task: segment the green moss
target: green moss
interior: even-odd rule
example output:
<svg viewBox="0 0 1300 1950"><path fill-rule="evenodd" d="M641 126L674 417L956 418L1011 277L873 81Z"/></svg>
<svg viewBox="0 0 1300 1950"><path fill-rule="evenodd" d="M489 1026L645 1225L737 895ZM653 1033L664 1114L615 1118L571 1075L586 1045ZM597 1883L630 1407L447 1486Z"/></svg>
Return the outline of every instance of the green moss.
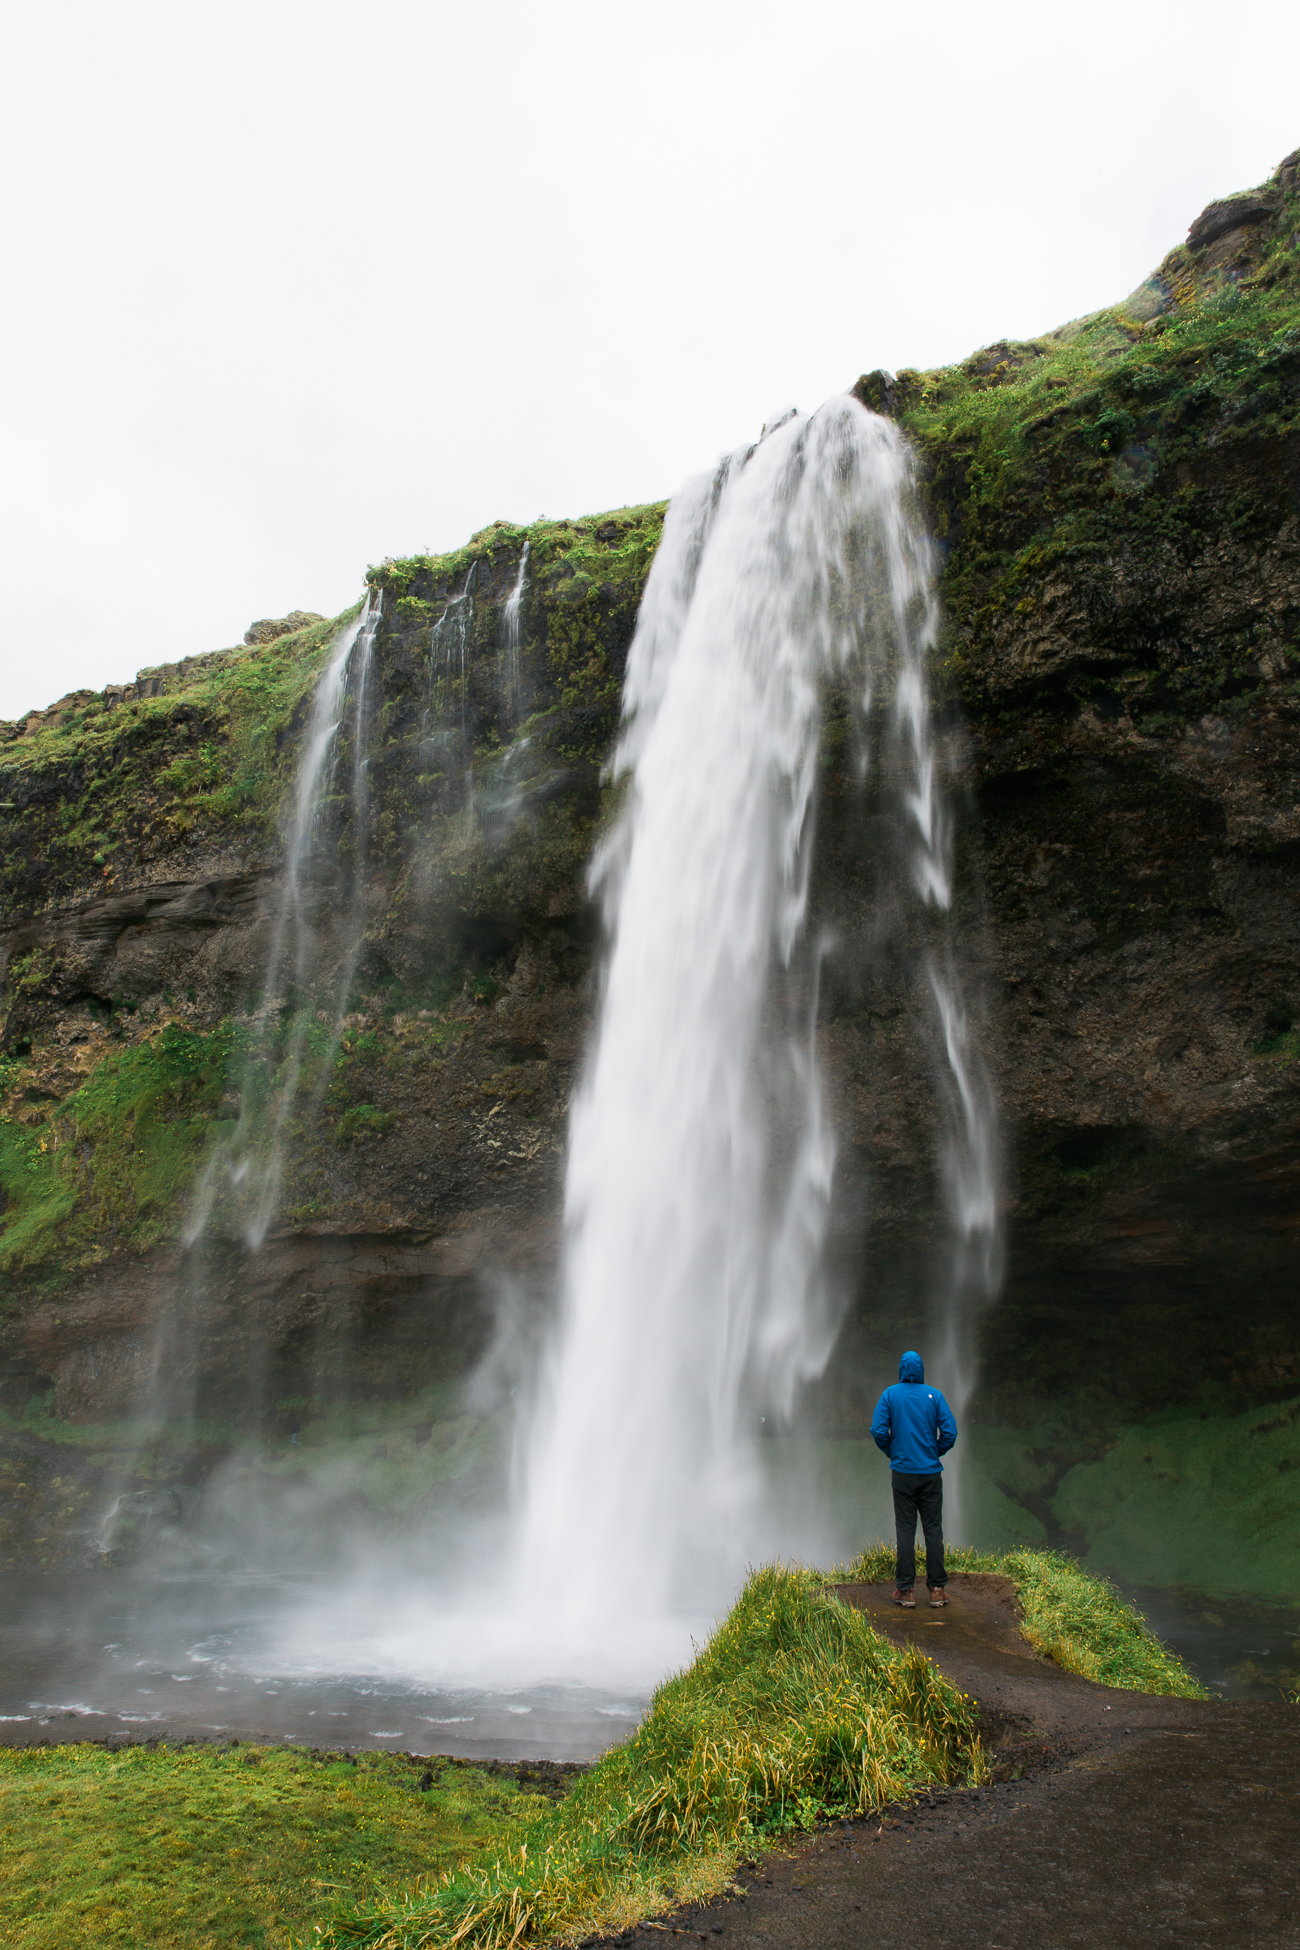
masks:
<svg viewBox="0 0 1300 1950"><path fill-rule="evenodd" d="M366 572L370 585L394 592L401 605L427 611L434 606L409 594L411 584L418 579L445 587L447 593L459 593L472 566L491 566L500 554L517 558L528 544L533 582L553 591L572 581L565 600L582 600L606 585L636 590L638 596L659 538L667 502L656 502L573 520L548 521L545 517L528 526L501 521L478 533L459 549L438 555L420 554L400 559L390 559Z"/></svg>
<svg viewBox="0 0 1300 1950"><path fill-rule="evenodd" d="M44 1264L58 1249L60 1235L75 1206L76 1194L57 1171L55 1158L49 1149L49 1138L6 1122L0 1123L0 1182L5 1192L5 1207L0 1235L0 1270L7 1273L23 1267Z"/></svg>
<svg viewBox="0 0 1300 1950"><path fill-rule="evenodd" d="M34 948L14 957L7 968L7 986L11 992L37 991L47 982L56 965L56 958L53 950L48 947Z"/></svg>
<svg viewBox="0 0 1300 1950"><path fill-rule="evenodd" d="M7 1199L0 1220L0 1273L65 1272L100 1256L109 1245L124 1244L141 1251L175 1230L187 1190L219 1129L215 1118L228 1078L234 1034L228 1023L207 1034L170 1023L132 1047L107 1053L82 1085L35 1127L21 1123L12 1114L0 1120L0 1176ZM12 1059L0 1066L0 1092L21 1099L26 1065Z"/></svg>
<svg viewBox="0 0 1300 1950"><path fill-rule="evenodd" d="M1300 1060L1300 1023L1293 1023L1288 1029L1275 1031L1253 1047L1251 1053L1253 1057L1267 1059L1279 1065L1288 1066Z"/></svg>
<svg viewBox="0 0 1300 1950"><path fill-rule="evenodd" d="M462 1867L522 1824L539 1804L506 1780L446 1759L419 1760L380 1752L344 1757L256 1747L131 1747L114 1751L84 1745L0 1750L0 1829L4 1833L6 1868L0 1891L0 1935L11 1950L62 1950L71 1942L148 1944L152 1950L285 1950L306 1940L343 1891L361 1899L391 1882Z"/></svg>
<svg viewBox="0 0 1300 1950"><path fill-rule="evenodd" d="M371 1104L362 1104L351 1107L340 1119L336 1128L335 1139L340 1146L345 1146L365 1136L381 1134L391 1128L396 1119L392 1113L379 1110Z"/></svg>
<svg viewBox="0 0 1300 1950"><path fill-rule="evenodd" d="M1241 541L1274 533L1290 508L1285 480L1258 466L1260 447L1293 436L1300 425L1300 328L1294 235L1279 221L1277 240L1251 289L1184 284L1180 306L1145 325L1118 305L1035 340L992 347L954 368L899 376L896 411L921 451L934 524L947 558L944 578L946 667L970 703L987 712L1002 694L1024 693L1025 677L1001 658L994 632L1014 617L1032 618L1053 570L1065 566L1076 577L1126 551L1162 548L1183 554L1220 530ZM1150 703L1133 700L1133 715L1158 734L1251 691L1250 636L1192 651L1176 640L1150 651L1144 639L1161 635L1158 624L1137 618L1098 630L1100 602L1091 611L1092 665L1116 655L1146 669ZM1096 677L1093 669L1076 674L1081 696ZM1163 269L1178 283L1173 259Z"/></svg>
<svg viewBox="0 0 1300 1950"><path fill-rule="evenodd" d="M396 595L383 653L401 666L403 690L383 707L386 814L379 822L381 842L389 858L436 858L439 883L452 885L480 872L503 847L517 856L503 867L507 879L518 877L519 827L534 824L537 806L588 797L616 735L625 658L644 584L662 529L663 503L572 521L540 521L526 528L500 522L454 553L387 562L369 573L373 584ZM456 782L468 760L475 790L492 802L515 792L520 808L513 832L502 833L503 813L489 819L490 834L459 832L464 801ZM501 612L527 546L528 572L519 650L507 655ZM411 707L411 679L424 665L428 707L423 717ZM560 878L573 875L567 857L553 862ZM538 849L525 844L534 857L526 872L534 881ZM462 837L471 845L472 859L460 857ZM477 904L472 894L463 912L473 914Z"/></svg>
<svg viewBox="0 0 1300 1950"><path fill-rule="evenodd" d="M0 907L12 911L87 885L124 852L152 851L196 833L226 831L272 832L296 764L296 751L286 735L306 707L327 650L342 625L356 615L356 605L339 617L257 646L245 646L163 670L164 693L73 715L0 746Z"/></svg>
<svg viewBox="0 0 1300 1950"><path fill-rule="evenodd" d="M1248 1591L1256 1601L1300 1601L1300 1400L1235 1416L1215 1415L1197 1408L1170 1411L1122 1431L1100 1459L1081 1462L1064 1476L1051 1504L1059 1524L1084 1539L1084 1562L1098 1572L1134 1576L1137 1565L1145 1582L1227 1596Z"/></svg>

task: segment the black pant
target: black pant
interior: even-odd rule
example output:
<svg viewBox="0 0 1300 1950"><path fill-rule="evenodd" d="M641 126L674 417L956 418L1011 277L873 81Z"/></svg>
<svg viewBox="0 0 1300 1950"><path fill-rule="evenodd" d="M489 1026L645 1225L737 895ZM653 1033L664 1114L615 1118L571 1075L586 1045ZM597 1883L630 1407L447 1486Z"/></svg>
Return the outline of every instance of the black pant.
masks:
<svg viewBox="0 0 1300 1950"><path fill-rule="evenodd" d="M915 1581L915 1534L918 1514L921 1520L926 1550L926 1580L929 1587L944 1587L947 1581L944 1563L942 1524L942 1473L922 1475L891 1472L897 1539L896 1583L899 1590L911 1590Z"/></svg>

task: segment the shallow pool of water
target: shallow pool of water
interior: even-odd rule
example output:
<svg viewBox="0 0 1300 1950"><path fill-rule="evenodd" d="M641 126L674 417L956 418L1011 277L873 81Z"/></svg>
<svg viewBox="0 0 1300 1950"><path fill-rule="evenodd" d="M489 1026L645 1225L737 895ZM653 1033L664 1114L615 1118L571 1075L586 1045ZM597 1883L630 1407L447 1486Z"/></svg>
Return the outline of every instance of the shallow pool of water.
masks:
<svg viewBox="0 0 1300 1950"><path fill-rule="evenodd" d="M397 1607L387 1632L350 1597L299 1578L129 1579L108 1575L11 1578L0 1633L0 1741L17 1745L51 1739L179 1737L266 1739L318 1747L387 1748L473 1757L587 1759L625 1737L637 1724L664 1662L649 1666L641 1678L589 1659L584 1676L547 1671L517 1655L495 1655L486 1633L462 1617L445 1620L424 1606L414 1619ZM483 1664L506 1674L499 1683L474 1675L466 1644L479 1637Z"/></svg>
<svg viewBox="0 0 1300 1950"><path fill-rule="evenodd" d="M1230 1602L1183 1591L1167 1591L1117 1582L1127 1598L1137 1605L1150 1624L1208 1689L1222 1697L1280 1698L1300 1676L1300 1607L1270 1608Z"/></svg>
<svg viewBox="0 0 1300 1950"><path fill-rule="evenodd" d="M0 1743L27 1744L51 1740L172 1738L251 1739L326 1748L384 1748L476 1758L581 1760L594 1757L633 1731L660 1676L687 1661L711 1621L702 1614L643 1630L635 1616L615 1618L580 1650L564 1621L555 1622L548 1654L545 1621L500 1612L457 1613L417 1586L382 1594L359 1587L333 1589L321 1579L256 1575L150 1578L107 1574L10 1576L0 1631ZM1233 1607L1189 1594L1130 1587L1126 1593L1205 1684L1223 1697L1276 1697L1300 1672L1300 1613Z"/></svg>

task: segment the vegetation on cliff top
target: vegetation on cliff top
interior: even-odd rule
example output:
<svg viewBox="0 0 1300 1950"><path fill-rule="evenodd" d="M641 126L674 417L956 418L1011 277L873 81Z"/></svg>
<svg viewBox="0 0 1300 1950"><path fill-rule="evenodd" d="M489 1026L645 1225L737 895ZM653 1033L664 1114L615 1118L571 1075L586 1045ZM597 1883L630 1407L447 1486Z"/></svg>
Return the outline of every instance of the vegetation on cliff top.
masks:
<svg viewBox="0 0 1300 1950"><path fill-rule="evenodd" d="M0 915L38 911L73 892L90 892L96 882L112 888L124 853L164 854L204 834L228 832L263 841L272 834L284 787L297 765L296 740L328 645L356 609L288 635L171 667L141 687L156 694L116 698L117 686L25 721L30 728L0 744Z"/></svg>
<svg viewBox="0 0 1300 1950"><path fill-rule="evenodd" d="M224 836L252 843L272 838L297 761L297 741L327 648L357 606L339 616L253 643L140 673L136 684L76 695L0 731L0 915L39 911L61 896L114 885L122 865ZM482 573L530 548L529 601L542 619L551 692L543 715L557 708L599 728L597 738L578 736L587 756L600 756L616 716L623 671L609 653L610 637L626 641L660 532L665 504L652 504L576 520L541 521L526 527L498 522L455 551L386 562L368 571L367 583L391 597L395 625L416 636L427 665L434 628L472 570ZM490 613L483 646L500 658L498 603ZM481 741L483 757L502 741L494 734Z"/></svg>
<svg viewBox="0 0 1300 1950"><path fill-rule="evenodd" d="M944 563L945 654L950 677L975 715L1025 712L1035 701L1129 715L1148 735L1165 733L1204 711L1244 712L1257 700L1268 677L1284 678L1284 692L1300 706L1300 615L1239 614L1219 641L1193 642L1193 619L1176 617L1163 587L1169 563L1220 543L1264 547L1290 515L1290 471L1273 458L1300 424L1300 198L1293 159L1268 189L1275 206L1269 221L1237 230L1207 252L1181 245L1131 299L1030 341L996 343L951 369L865 377L859 395L896 413L922 452L930 505ZM1088 591L1087 625L1076 653L1041 664L1007 654L1011 631L1030 637L1050 622L1053 571L1067 563ZM1089 581L1133 559L1146 560L1148 588Z"/></svg>
<svg viewBox="0 0 1300 1950"><path fill-rule="evenodd" d="M446 600L460 593L472 569L493 566L499 554L516 564L525 545L529 548L529 579L545 591L563 592L565 602L576 604L601 591L634 590L638 596L657 546L667 502L655 502L575 519L548 520L545 516L526 526L498 520L458 549L442 554L421 553L402 559L389 558L366 572L369 585L392 593L398 604L433 618ZM423 597L412 592L422 586L431 592Z"/></svg>

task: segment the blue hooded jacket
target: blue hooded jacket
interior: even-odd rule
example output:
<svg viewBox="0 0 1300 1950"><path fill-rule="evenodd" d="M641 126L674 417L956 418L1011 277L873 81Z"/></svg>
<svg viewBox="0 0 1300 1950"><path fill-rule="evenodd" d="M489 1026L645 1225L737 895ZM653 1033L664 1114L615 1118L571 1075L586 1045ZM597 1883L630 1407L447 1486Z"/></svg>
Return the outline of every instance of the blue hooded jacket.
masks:
<svg viewBox="0 0 1300 1950"><path fill-rule="evenodd" d="M871 1432L878 1448L889 1456L892 1471L903 1474L930 1475L943 1472L939 1458L952 1448L957 1438L957 1426L942 1392L924 1384L924 1367L920 1356L911 1350L903 1354L899 1369L900 1380L883 1391L873 1417Z"/></svg>

